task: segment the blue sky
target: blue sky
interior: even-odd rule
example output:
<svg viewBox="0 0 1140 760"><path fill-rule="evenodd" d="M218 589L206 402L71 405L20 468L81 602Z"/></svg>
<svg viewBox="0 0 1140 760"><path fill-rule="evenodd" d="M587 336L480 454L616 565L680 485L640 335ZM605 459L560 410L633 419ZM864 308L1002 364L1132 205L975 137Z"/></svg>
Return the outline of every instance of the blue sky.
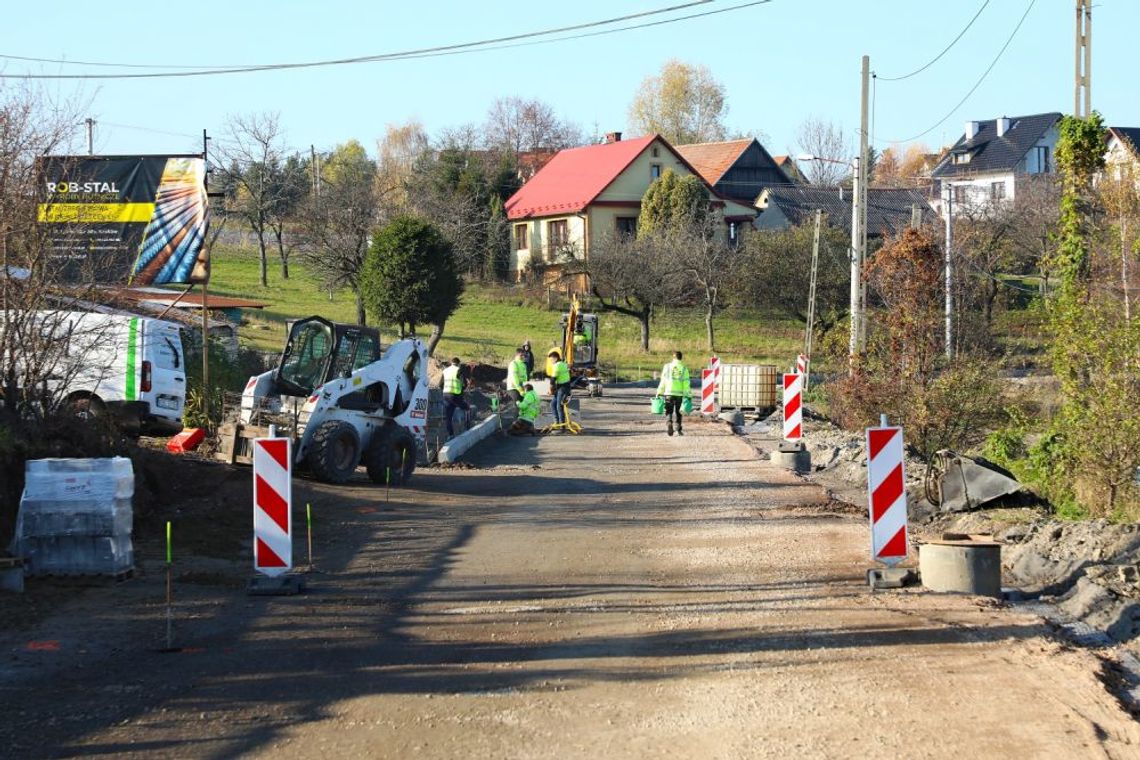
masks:
<svg viewBox="0 0 1140 760"><path fill-rule="evenodd" d="M836 122L853 133L858 124L860 55L870 54L872 69L885 77L913 71L942 50L980 8L983 0L940 2L915 0L773 0L767 4L665 26L560 43L424 59L301 70L162 80L45 81L54 96L90 99L90 115L98 121L96 152L120 153L198 150L202 128L220 134L228 114L278 111L290 146L327 148L354 137L372 150L386 123L418 118L433 135L444 127L481 121L496 96L540 97L589 131L625 130L627 107L640 82L670 57L706 65L728 91L728 124L734 132L763 132L772 153L795 152L795 128L809 115ZM153 2L141 16L137 4L56 1L46 16L41 4L23 3L5 10L6 22L0 30L0 54L142 64L220 65L302 61L390 52L539 30L676 4L684 0L641 0L625 3L584 0L562 4L515 1L410 3L385 1L324 3L200 0L194 5ZM922 139L932 146L951 142L961 133L963 120L1072 109L1074 0L1037 0L1020 31L988 78L960 109ZM911 137L934 125L962 98L990 63L1026 9L1029 0L991 0L975 24L946 56L917 77L876 86L874 132L876 143ZM1136 0L1097 0L1094 8L1093 103L1111 125L1140 126L1140 107L1133 66L1140 7ZM0 63L5 73L78 73L109 70L8 60ZM696 11L731 6L743 0L718 0Z"/></svg>

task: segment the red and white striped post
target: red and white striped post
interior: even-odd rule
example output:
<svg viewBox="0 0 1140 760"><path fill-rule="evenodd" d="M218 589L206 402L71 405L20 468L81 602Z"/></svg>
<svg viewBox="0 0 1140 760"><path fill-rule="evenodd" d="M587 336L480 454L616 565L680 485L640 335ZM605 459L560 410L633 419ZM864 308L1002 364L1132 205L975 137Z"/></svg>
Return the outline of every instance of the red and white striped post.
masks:
<svg viewBox="0 0 1140 760"><path fill-rule="evenodd" d="M796 372L803 375L806 375L808 370L808 357L803 354L799 354L797 358L796 367Z"/></svg>
<svg viewBox="0 0 1140 760"><path fill-rule="evenodd" d="M721 363L719 357L714 355L710 359L709 367L713 374L713 381L714 391L719 393L721 378Z"/></svg>
<svg viewBox="0 0 1140 760"><path fill-rule="evenodd" d="M253 439L253 475L254 487L253 510L254 536L254 570L269 576L278 576L292 569L291 452L291 440L287 438Z"/></svg>
<svg viewBox="0 0 1140 760"><path fill-rule="evenodd" d="M701 403L700 410L701 414L716 415L716 407L715 374L713 369L703 369L701 380Z"/></svg>
<svg viewBox="0 0 1140 760"><path fill-rule="evenodd" d="M871 529L871 558L892 567L906 558L908 553L907 528L907 497L905 487L903 428L887 426L885 422L880 427L867 429L866 436L868 459L868 498Z"/></svg>
<svg viewBox="0 0 1140 760"><path fill-rule="evenodd" d="M796 373L784 373L783 378L783 440L792 443L799 443L802 438L802 387L803 375Z"/></svg>

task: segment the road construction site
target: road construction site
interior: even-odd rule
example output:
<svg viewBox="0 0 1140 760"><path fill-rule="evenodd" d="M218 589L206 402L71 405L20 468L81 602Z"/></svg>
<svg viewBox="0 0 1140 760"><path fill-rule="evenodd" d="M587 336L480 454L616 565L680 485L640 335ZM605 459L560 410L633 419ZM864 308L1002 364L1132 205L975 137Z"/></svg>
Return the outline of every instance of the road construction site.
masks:
<svg viewBox="0 0 1140 760"><path fill-rule="evenodd" d="M1126 650L1107 642L1081 645L1034 607L982 597L933 593L918 587L873 592L865 583L869 562L866 506L831 498L836 489L806 480L766 461L764 432L741 436L724 422L692 419L682 437L666 437L661 419L648 414L651 389L607 387L605 397L581 399L582 435L486 439L455 465L420 469L404 488L377 488L360 469L345 486L294 479L294 523L303 526L306 503L313 509L313 563L303 595L250 597L250 471L211 461L154 457L167 478L141 478L142 499L136 499L136 578L86 587L46 580L28 582L31 593L7 596L0 638L1 745L10 757L112 756L117 757L349 756L390 757L871 757L1136 757L1140 730L1130 711ZM166 640L162 524L173 522L173 647ZM295 542L298 569L308 564L302 534Z"/></svg>

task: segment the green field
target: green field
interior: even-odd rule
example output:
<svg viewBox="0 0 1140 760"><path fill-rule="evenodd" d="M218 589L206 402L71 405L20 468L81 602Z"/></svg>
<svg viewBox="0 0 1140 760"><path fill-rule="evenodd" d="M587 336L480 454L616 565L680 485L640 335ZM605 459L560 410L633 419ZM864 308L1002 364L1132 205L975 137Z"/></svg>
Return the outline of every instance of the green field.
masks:
<svg viewBox="0 0 1140 760"><path fill-rule="evenodd" d="M259 286L257 257L254 250L218 247L212 256L210 292L267 302L266 310L245 310L246 321L240 330L242 342L260 351L280 351L286 319L317 314L336 321L355 322L354 299L349 291L330 292L320 290L301 263L290 263L290 280L282 280L279 269L271 258L268 289ZM560 303L548 310L533 296L513 287L472 285L466 290L461 307L448 323L437 354L505 366L514 349L528 337L536 354L543 353L559 338ZM640 329L637 320L610 312L600 315L599 357L608 374L623 379L649 378L678 348L685 352L692 367L704 365L707 353L702 312L698 309L673 308L663 311L652 324L650 353L640 351ZM791 364L802 347L803 325L748 309L732 309L717 316L718 353L725 362ZM386 341L396 337L392 329L381 326Z"/></svg>

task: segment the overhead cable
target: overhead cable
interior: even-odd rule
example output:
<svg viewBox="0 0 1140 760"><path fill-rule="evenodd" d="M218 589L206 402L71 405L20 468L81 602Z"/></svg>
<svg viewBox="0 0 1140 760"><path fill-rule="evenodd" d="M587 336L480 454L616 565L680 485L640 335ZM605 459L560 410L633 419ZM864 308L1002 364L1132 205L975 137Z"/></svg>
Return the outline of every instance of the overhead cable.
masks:
<svg viewBox="0 0 1140 760"><path fill-rule="evenodd" d="M951 42L939 53L932 59L924 65L917 69L907 74L895 77L877 77L884 81L891 82L904 80L923 72L943 57L966 33L989 4L990 0L984 0L981 6L967 24Z"/></svg>
<svg viewBox="0 0 1140 760"><path fill-rule="evenodd" d="M663 14L711 3L717 0L697 0L673 6L590 22L471 42L431 47L398 52L346 58L303 62L192 68L188 70L111 74L15 74L0 72L0 79L141 79L203 76L324 67L341 65L422 58L499 49L525 44L545 44L657 26L741 9L772 2L772 0L757 0L719 9L599 31L596 27L613 25L621 22ZM153 67L149 64L117 64L88 62L87 65L141 67ZM594 31L542 40L533 39L594 28ZM44 58L41 62L70 64L79 62ZM0 54L0 58L23 59Z"/></svg>
<svg viewBox="0 0 1140 760"><path fill-rule="evenodd" d="M983 82L994 68L1011 43L1035 4L1037 0L1030 0L1028 6L1010 35L989 65L979 78L958 103L937 122L925 130L913 136L902 139L884 141L888 143L901 143L910 142L923 137L940 126L948 119L967 101Z"/></svg>

